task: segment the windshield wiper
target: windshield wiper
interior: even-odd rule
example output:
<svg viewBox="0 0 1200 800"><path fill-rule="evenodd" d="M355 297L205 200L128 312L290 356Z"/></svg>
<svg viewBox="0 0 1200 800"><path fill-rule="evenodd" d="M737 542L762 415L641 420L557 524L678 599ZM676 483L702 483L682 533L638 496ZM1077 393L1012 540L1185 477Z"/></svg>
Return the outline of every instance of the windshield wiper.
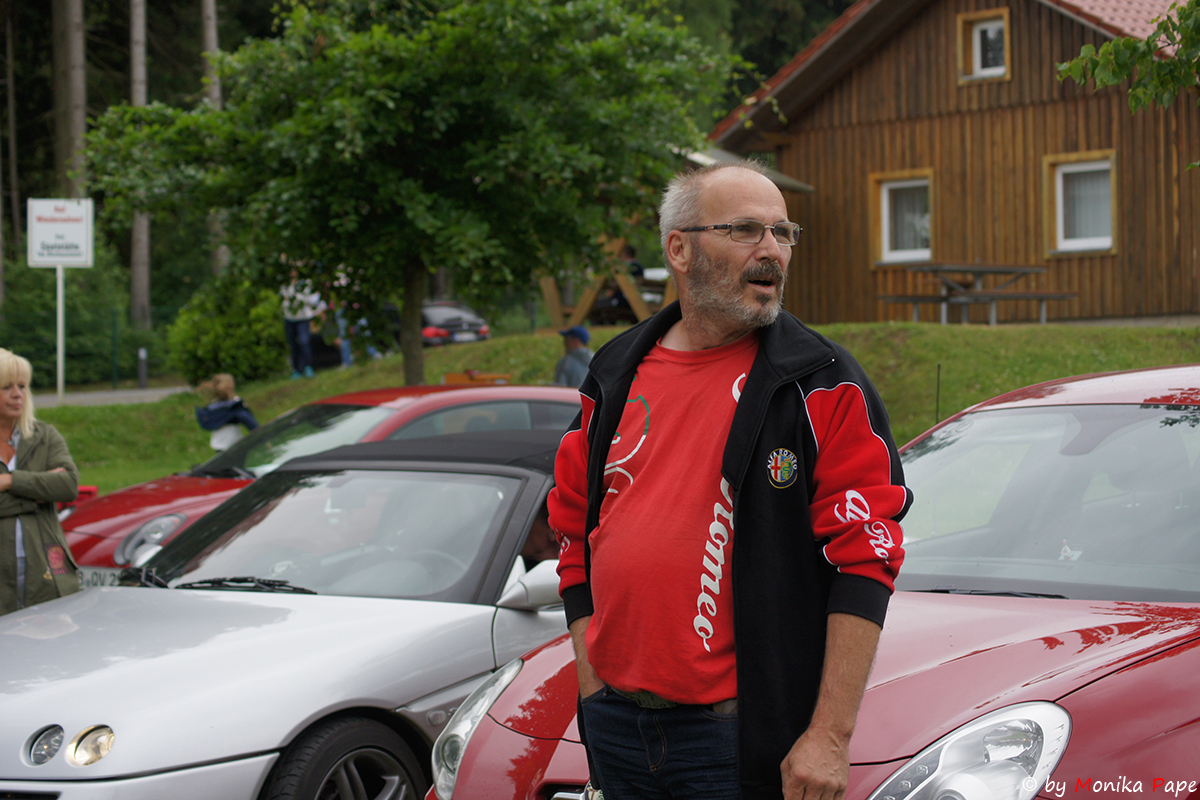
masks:
<svg viewBox="0 0 1200 800"><path fill-rule="evenodd" d="M233 465L217 468L211 468L202 470L198 469L193 472L194 475L206 477L231 477L251 480L255 480L257 476L250 471L240 466Z"/></svg>
<svg viewBox="0 0 1200 800"><path fill-rule="evenodd" d="M998 596L1030 598L1069 599L1066 595L1047 593L1023 592L1008 590L962 589L953 586L939 585L932 589L915 590L928 593L939 593L965 595Z"/></svg>
<svg viewBox="0 0 1200 800"><path fill-rule="evenodd" d="M131 567L123 570L119 575L118 582L122 585L131 585L161 588L169 588L167 581L160 577L152 567Z"/></svg>
<svg viewBox="0 0 1200 800"><path fill-rule="evenodd" d="M274 592L313 594L318 593L310 589L294 586L285 580L265 579L251 576L216 578L182 584L175 588L188 589L227 589L243 591Z"/></svg>

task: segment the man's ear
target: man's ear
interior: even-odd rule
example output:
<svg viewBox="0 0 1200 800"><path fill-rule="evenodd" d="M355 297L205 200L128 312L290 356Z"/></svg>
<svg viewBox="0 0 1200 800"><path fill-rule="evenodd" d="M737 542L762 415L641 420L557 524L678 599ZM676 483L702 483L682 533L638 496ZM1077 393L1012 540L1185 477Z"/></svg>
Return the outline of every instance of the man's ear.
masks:
<svg viewBox="0 0 1200 800"><path fill-rule="evenodd" d="M690 238L678 231L672 231L668 234L664 256L674 273L685 275L689 271L692 254L692 243Z"/></svg>

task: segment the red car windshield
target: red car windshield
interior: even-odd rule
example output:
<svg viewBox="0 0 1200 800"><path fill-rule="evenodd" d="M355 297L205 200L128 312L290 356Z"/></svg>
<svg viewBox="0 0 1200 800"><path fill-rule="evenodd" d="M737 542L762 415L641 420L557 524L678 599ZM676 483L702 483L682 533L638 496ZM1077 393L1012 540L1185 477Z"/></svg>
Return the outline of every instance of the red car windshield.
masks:
<svg viewBox="0 0 1200 800"><path fill-rule="evenodd" d="M906 556L896 588L928 591L1047 594L1092 600L1200 601L1200 541L1195 530L1200 508L1200 408L1188 406L1132 405L1068 405L1033 409L984 411L970 414L913 443L903 455L905 477L915 500L903 522Z"/></svg>
<svg viewBox="0 0 1200 800"><path fill-rule="evenodd" d="M395 412L389 408L342 404L313 404L300 407L252 431L232 446L194 469L191 474L208 477L242 477L252 479L268 472L290 459L361 441L369 432Z"/></svg>

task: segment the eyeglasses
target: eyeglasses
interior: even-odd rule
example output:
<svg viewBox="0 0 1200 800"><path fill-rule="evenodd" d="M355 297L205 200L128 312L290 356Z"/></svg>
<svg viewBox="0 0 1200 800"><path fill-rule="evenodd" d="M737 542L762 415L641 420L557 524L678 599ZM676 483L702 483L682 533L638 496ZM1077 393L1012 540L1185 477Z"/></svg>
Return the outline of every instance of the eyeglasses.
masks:
<svg viewBox="0 0 1200 800"><path fill-rule="evenodd" d="M692 227L679 229L682 232L700 232L712 230L728 230L732 241L741 243L756 244L761 242L767 229L771 230L778 244L785 246L792 246L796 245L803 230L798 224L791 222L781 222L771 226L757 220L747 219L735 219L731 223Z"/></svg>

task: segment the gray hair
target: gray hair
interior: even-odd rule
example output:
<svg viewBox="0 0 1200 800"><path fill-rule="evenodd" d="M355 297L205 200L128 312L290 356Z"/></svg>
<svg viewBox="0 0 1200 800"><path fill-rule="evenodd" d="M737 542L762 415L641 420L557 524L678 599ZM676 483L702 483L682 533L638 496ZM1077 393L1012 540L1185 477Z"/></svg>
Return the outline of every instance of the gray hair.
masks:
<svg viewBox="0 0 1200 800"><path fill-rule="evenodd" d="M765 176L766 172L764 165L754 161L716 162L694 170L678 174L668 183L658 210L660 234L660 242L666 262L667 239L670 232L699 224L701 196L708 177L717 172L727 169L743 169Z"/></svg>

